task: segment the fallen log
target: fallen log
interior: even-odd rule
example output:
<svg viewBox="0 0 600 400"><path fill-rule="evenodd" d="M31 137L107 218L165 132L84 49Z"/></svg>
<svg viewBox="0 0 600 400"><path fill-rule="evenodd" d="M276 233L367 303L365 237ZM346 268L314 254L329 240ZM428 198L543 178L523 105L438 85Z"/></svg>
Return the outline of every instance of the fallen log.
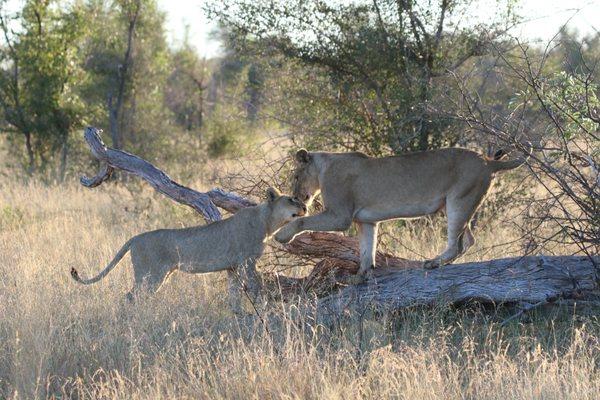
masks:
<svg viewBox="0 0 600 400"><path fill-rule="evenodd" d="M551 302L557 299L573 299L584 298L593 292L597 294L600 258L571 256L551 257L529 257L493 260L475 263L454 264L435 270L422 270L420 261L408 260L378 251L373 276L367 283L355 286L347 285L348 278L355 274L358 268L359 257L357 239L339 234L320 232L311 232L300 235L290 243L279 247L290 254L317 259L321 259L307 277L295 278L273 275L265 275L265 282L269 290L284 298L303 293L310 293L319 298L318 309L322 314L338 314L355 305L366 305L390 309L441 303L461 303L472 301L497 304L515 302L537 304L541 302ZM92 189L106 181L116 169L141 177L160 193L197 211L208 223L222 218L218 208L234 213L242 208L256 205L253 201L218 188L202 193L175 182L165 173L147 161L124 151L108 148L102 141L99 129L91 127L85 129L84 136L94 156L103 164L98 174L92 178L82 177L81 184Z"/></svg>
<svg viewBox="0 0 600 400"><path fill-rule="evenodd" d="M323 314L340 314L355 306L370 306L381 309L397 309L415 306L429 306L437 304L461 304L471 302L498 304L515 303L542 304L567 299L583 299L598 295L598 289L600 257L570 256L529 256L449 265L433 270L425 270L420 268L402 269L376 268L373 279L359 285L346 287L334 294L321 298L318 303L318 311Z"/></svg>

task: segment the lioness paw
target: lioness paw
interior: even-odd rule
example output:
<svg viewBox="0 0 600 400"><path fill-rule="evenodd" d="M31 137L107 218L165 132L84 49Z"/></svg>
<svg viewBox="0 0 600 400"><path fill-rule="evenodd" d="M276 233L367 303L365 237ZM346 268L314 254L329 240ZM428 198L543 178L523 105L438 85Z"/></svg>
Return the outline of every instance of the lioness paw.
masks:
<svg viewBox="0 0 600 400"><path fill-rule="evenodd" d="M281 229L280 231L275 234L275 240L281 243L288 243L292 240L294 236L292 232L288 232L284 229Z"/></svg>

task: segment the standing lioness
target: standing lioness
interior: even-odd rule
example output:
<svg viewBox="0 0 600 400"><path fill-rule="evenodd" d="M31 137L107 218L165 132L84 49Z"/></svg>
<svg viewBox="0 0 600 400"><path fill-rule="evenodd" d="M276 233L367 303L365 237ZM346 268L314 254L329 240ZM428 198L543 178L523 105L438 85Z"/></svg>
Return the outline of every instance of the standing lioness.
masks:
<svg viewBox="0 0 600 400"><path fill-rule="evenodd" d="M279 231L274 238L282 243L289 242L296 235L303 231L343 231L348 229L354 220L358 226L361 258L359 275L363 275L369 268L374 266L376 247L378 222L398 218L412 218L434 213L445 207L448 220L448 246L441 255L425 263L425 268L434 268L451 262L475 242L468 223L487 192L495 172L515 168L526 162L526 157L510 161L490 160L475 152L459 148L442 149L381 158L372 158L360 153L341 153L311 152L301 149L296 154L296 168L294 172L293 195L308 204L320 192L322 196L324 211L317 215L297 219Z"/></svg>
<svg viewBox="0 0 600 400"><path fill-rule="evenodd" d="M150 291L155 292L172 272L176 270L192 273L201 273L228 270L229 280L230 301L233 309L238 313L240 305L240 276L247 280L250 293L255 297L258 290L258 284L255 268L255 261L262 255L267 238L291 220L306 213L306 206L301 202L288 196L282 195L275 189L269 188L267 192L267 202L240 210L230 218L207 225L182 229L163 229L144 233L136 236L127 241L107 267L95 277L90 279L81 279L74 267L70 272L74 279L83 284L91 284L100 280L110 272L127 252L131 250L131 258L134 270L135 282L133 289L128 293L128 299L132 298L134 292L144 284Z"/></svg>

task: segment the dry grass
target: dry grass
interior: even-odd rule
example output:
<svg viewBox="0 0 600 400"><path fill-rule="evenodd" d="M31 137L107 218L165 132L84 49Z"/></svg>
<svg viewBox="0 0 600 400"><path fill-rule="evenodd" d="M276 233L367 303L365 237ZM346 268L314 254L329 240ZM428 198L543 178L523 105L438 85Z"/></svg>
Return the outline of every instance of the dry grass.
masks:
<svg viewBox="0 0 600 400"><path fill-rule="evenodd" d="M145 190L134 196L121 187L109 185L90 191L75 186L49 187L36 183L14 183L2 181L0 197L0 398L162 399L181 398L318 398L499 399L600 399L600 322L593 313L574 315L570 309L543 310L533 315L533 323L498 327L504 315L474 310L411 310L402 314L340 321L329 327L312 325L292 308L276 305L267 321L268 331L255 319L235 320L226 308L223 273L200 276L176 275L158 295L128 306L123 297L133 281L128 258L101 283L86 288L72 282L67 271L75 265L86 275L100 270L128 237L143 230L167 226L176 227L198 220L192 213ZM443 237L436 233L429 234L427 245L421 245L424 233L407 230L399 236L402 243L421 253L433 253L443 247ZM479 234L481 248L508 240L496 230L482 228ZM495 251L487 257L519 251L517 246Z"/></svg>

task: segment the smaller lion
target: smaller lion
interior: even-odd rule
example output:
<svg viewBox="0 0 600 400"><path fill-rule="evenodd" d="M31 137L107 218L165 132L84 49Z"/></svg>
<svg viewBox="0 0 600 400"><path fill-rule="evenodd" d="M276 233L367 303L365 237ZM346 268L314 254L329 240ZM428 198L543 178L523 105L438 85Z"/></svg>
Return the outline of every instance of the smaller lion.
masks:
<svg viewBox="0 0 600 400"><path fill-rule="evenodd" d="M241 313L241 296L242 282L246 280L249 294L256 299L259 288L259 283L256 275L255 264L263 253L266 240L287 223L307 213L305 204L294 198L280 194L275 188L268 188L267 193L267 201L256 206L243 209L229 218L206 225L181 229L161 229L140 234L126 242L106 268L95 277L88 279L82 279L74 267L71 271L71 275L77 282L87 285L97 282L105 277L130 250L135 279L134 287L127 295L128 300L133 300L135 292L144 286L152 293L157 291L173 271L179 270L190 273L202 273L228 270L230 306L235 313Z"/></svg>

